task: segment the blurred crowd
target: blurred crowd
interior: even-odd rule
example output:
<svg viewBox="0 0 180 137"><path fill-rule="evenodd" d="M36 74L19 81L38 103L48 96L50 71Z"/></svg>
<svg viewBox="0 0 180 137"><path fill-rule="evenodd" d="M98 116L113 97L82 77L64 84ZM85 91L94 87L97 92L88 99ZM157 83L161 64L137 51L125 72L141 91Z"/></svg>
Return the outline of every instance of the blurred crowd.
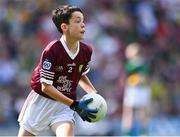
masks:
<svg viewBox="0 0 180 137"><path fill-rule="evenodd" d="M147 106L139 105L130 105L131 109L138 109L143 106L148 108L148 123L146 126L146 135L167 135L171 125L174 130L168 134L176 135L180 133L174 129L180 128L180 124L171 123L173 118L179 120L180 112L180 59L180 4L180 0L87 0L10 0L0 0L0 92L0 129L8 125L18 126L16 120L23 103L30 90L29 83L33 69L37 64L42 50L51 40L58 39L60 35L51 20L51 11L61 4L70 4L80 6L84 12L86 28L85 38L84 42L92 46L94 51L91 63L91 70L88 75L97 89L99 93L103 95L106 99L108 104L108 113L106 118L98 126L102 124L104 131L99 135L133 135L140 134L138 121L143 124L143 120L133 119L134 126L132 125L128 131L124 133L121 122L123 118L124 108L133 102L125 102L126 90L135 85L145 85L149 90ZM162 129L164 125L160 125L156 120L169 121L167 129ZM136 100L142 100L143 96L137 92ZM98 134L98 130L90 125L85 125L95 129L90 133ZM154 131L160 129L157 134L149 132ZM81 133L77 131L77 134L84 134L88 132ZM135 55L137 52L141 57ZM129 58L131 55L131 61Z"/></svg>

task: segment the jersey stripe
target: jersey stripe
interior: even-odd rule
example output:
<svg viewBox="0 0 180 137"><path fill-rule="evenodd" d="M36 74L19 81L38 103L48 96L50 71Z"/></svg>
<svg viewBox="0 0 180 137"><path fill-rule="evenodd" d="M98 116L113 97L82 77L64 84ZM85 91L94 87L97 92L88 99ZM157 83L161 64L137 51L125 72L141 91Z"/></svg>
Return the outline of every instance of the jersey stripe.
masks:
<svg viewBox="0 0 180 137"><path fill-rule="evenodd" d="M81 74L83 75L87 74L90 70L90 66L89 68L85 68L87 69Z"/></svg>
<svg viewBox="0 0 180 137"><path fill-rule="evenodd" d="M44 73L43 71L39 73L42 75L49 76L49 77L53 77L55 76L47 73Z"/></svg>
<svg viewBox="0 0 180 137"><path fill-rule="evenodd" d="M42 71L43 72L51 74L55 74L56 73L52 72L42 69L40 69L40 73Z"/></svg>
<svg viewBox="0 0 180 137"><path fill-rule="evenodd" d="M54 77L51 77L41 74L41 77L53 80Z"/></svg>

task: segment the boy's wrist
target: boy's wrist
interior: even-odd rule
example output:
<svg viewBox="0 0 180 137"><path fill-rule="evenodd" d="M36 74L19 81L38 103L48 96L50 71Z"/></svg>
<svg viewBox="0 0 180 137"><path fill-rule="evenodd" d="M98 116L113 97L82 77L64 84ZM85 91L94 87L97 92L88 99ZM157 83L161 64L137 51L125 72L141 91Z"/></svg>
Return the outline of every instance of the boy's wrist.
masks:
<svg viewBox="0 0 180 137"><path fill-rule="evenodd" d="M75 100L74 100L72 104L70 106L71 109L75 111L78 105L79 101Z"/></svg>

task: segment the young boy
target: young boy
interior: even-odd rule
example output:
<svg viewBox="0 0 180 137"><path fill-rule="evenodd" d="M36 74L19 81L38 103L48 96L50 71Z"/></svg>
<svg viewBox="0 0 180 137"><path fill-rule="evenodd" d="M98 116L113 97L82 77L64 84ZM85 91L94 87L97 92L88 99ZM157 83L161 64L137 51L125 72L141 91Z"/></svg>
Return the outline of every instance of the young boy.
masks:
<svg viewBox="0 0 180 137"><path fill-rule="evenodd" d="M84 101L76 101L76 88L78 84L88 93L96 93L96 90L86 75L90 69L87 63L91 60L92 48L79 41L84 38L85 28L84 19L82 11L77 7L68 5L64 5L59 7L52 12L52 19L54 23L58 30L62 33L62 37L58 40L54 40L48 44L42 53L39 63L32 74L31 85L32 90L27 98L19 116L18 120L20 125L18 136L32 136L39 135L44 130L50 127L54 133L58 136L74 136L74 111L76 111L84 121L92 121L89 119L95 117L96 110L92 110L87 108L87 104L93 100L89 99Z"/></svg>

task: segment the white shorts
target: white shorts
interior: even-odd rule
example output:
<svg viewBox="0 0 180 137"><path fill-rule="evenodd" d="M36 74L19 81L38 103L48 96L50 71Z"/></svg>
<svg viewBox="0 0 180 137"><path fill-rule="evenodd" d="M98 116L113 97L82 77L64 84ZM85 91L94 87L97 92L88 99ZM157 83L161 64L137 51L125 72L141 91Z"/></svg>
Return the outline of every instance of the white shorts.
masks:
<svg viewBox="0 0 180 137"><path fill-rule="evenodd" d="M145 107L149 106L151 101L151 89L149 87L145 86L127 86L125 89L124 101L124 105L130 107L138 108Z"/></svg>
<svg viewBox="0 0 180 137"><path fill-rule="evenodd" d="M26 100L20 113L18 120L21 127L31 133L35 135L38 135L42 133L42 131L46 130L54 124L58 122L71 122L74 124L75 122L74 113L75 115L74 111L69 108L69 106L62 104L58 102L44 97L40 95L33 91L31 91Z"/></svg>

